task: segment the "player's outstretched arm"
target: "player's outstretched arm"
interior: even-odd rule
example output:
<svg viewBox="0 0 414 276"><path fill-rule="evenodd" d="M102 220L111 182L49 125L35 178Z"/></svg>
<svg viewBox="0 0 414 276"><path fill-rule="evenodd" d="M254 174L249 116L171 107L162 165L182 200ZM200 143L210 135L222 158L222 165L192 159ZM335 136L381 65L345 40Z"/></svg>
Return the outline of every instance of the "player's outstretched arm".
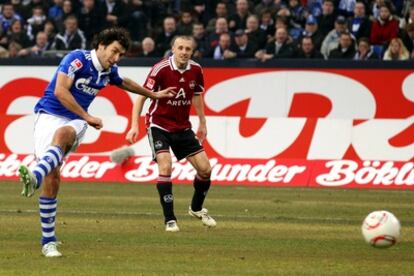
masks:
<svg viewBox="0 0 414 276"><path fill-rule="evenodd" d="M139 84L132 80L128 78L123 78L123 82L122 83L119 87L130 92L154 99L169 98L175 96L176 92L175 91L175 87L169 87L166 89L158 91L155 93L139 85Z"/></svg>
<svg viewBox="0 0 414 276"><path fill-rule="evenodd" d="M204 110L204 105L202 96L198 94L193 96L193 104L196 112L199 118L199 125L197 133L197 137L198 137L200 143L203 143L207 135L207 131L206 120Z"/></svg>
<svg viewBox="0 0 414 276"><path fill-rule="evenodd" d="M79 105L69 90L73 83L73 79L72 79L63 73L59 73L57 78L56 85L54 93L56 97L62 104L65 107L72 112L78 115L83 119L90 125L95 128L98 129L102 128L103 124L101 119L90 115Z"/></svg>
<svg viewBox="0 0 414 276"><path fill-rule="evenodd" d="M138 137L139 133L139 121L140 115L142 111L144 103L147 98L141 95L138 95L138 96L134 103L131 116L131 129L127 132L126 136L126 140L131 144L137 142Z"/></svg>

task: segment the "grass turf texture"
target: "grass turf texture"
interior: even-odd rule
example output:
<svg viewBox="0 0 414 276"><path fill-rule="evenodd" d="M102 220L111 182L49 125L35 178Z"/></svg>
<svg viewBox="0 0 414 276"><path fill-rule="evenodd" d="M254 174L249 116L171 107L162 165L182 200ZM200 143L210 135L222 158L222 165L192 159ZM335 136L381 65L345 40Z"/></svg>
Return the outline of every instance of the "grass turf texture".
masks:
<svg viewBox="0 0 414 276"><path fill-rule="evenodd" d="M63 243L60 250L65 256L58 259L45 259L40 252L40 228L37 207L38 191L32 199L20 197L20 184L13 182L2 182L0 188L0 275L9 275L67 275L157 275L184 274L237 275L241 274L272 275L414 275L414 191L317 189L252 187L235 187L213 186L205 204L219 224L216 229L206 229L200 222L186 213L192 194L192 185L174 185L176 213L181 231L177 233L165 233L158 196L154 185L124 184L64 183L60 190L57 223L57 236ZM396 246L386 249L375 249L366 244L362 238L360 228L363 219L370 211L384 209L391 211L400 219L402 226L402 239Z"/></svg>

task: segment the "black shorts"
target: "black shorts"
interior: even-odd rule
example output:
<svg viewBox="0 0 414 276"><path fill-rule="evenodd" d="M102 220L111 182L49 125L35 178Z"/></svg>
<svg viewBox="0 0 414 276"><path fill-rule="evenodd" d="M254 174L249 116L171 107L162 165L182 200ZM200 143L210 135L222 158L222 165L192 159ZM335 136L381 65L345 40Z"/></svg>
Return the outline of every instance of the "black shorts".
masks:
<svg viewBox="0 0 414 276"><path fill-rule="evenodd" d="M187 129L179 132L175 132L171 133L156 127L152 127L148 129L148 134L149 142L151 147L154 160L156 159L156 154L163 152L170 152L170 147L178 161L179 160L194 155L205 150L200 144L194 133L191 129Z"/></svg>

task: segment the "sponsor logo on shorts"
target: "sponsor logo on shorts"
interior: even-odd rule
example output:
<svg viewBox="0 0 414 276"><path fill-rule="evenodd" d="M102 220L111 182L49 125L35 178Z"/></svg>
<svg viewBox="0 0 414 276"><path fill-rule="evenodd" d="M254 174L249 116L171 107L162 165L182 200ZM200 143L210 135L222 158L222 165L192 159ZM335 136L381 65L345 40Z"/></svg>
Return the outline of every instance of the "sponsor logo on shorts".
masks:
<svg viewBox="0 0 414 276"><path fill-rule="evenodd" d="M159 149L162 148L163 144L162 141L158 141L160 140L156 141L154 145L155 147L155 149Z"/></svg>
<svg viewBox="0 0 414 276"><path fill-rule="evenodd" d="M163 199L165 203L169 203L173 202L173 195L171 194L166 194L168 195L165 195L164 194Z"/></svg>

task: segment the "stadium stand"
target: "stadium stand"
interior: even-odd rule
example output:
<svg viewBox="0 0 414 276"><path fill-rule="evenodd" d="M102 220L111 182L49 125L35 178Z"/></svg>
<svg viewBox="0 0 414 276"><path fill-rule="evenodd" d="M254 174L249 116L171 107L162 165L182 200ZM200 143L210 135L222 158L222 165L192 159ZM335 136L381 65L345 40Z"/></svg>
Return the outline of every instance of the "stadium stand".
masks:
<svg viewBox="0 0 414 276"><path fill-rule="evenodd" d="M338 39L342 32L349 32L353 41L351 45L353 51L343 50L355 54L354 60L360 60L357 47L360 39L367 39L372 51L382 59L392 38L399 37L409 52L409 59L414 59L413 36L408 34L414 29L414 5L412 1L385 0L381 1L373 0L341 1L322 0L192 0L66 0L13 0L0 2L0 58L46 57L61 56L67 51L77 48L89 48L93 35L103 28L111 26L120 26L129 30L133 41L128 57L160 57L170 54L166 50L171 37L176 34L194 34L199 43L196 58L210 59L221 49L218 41L222 31L217 33L217 19L227 25L223 32L229 33L232 52L238 52L241 44L238 40L242 31L247 35L249 43L256 53L246 55L232 54L231 59L258 59L263 61L268 59L259 58L263 52L279 48L276 35L278 29L285 28L288 34L287 43L292 50L292 54L280 56L277 52L269 53L270 59L304 58L301 48L303 37L311 37L315 51L323 53L325 59L335 58L341 55L329 55L321 44L328 37L336 37L334 48L338 46ZM154 52L148 54L148 44L155 43ZM43 40L44 33L47 37L46 45L36 40ZM347 27L343 28L334 28L338 22ZM74 27L68 26L70 21Z"/></svg>

